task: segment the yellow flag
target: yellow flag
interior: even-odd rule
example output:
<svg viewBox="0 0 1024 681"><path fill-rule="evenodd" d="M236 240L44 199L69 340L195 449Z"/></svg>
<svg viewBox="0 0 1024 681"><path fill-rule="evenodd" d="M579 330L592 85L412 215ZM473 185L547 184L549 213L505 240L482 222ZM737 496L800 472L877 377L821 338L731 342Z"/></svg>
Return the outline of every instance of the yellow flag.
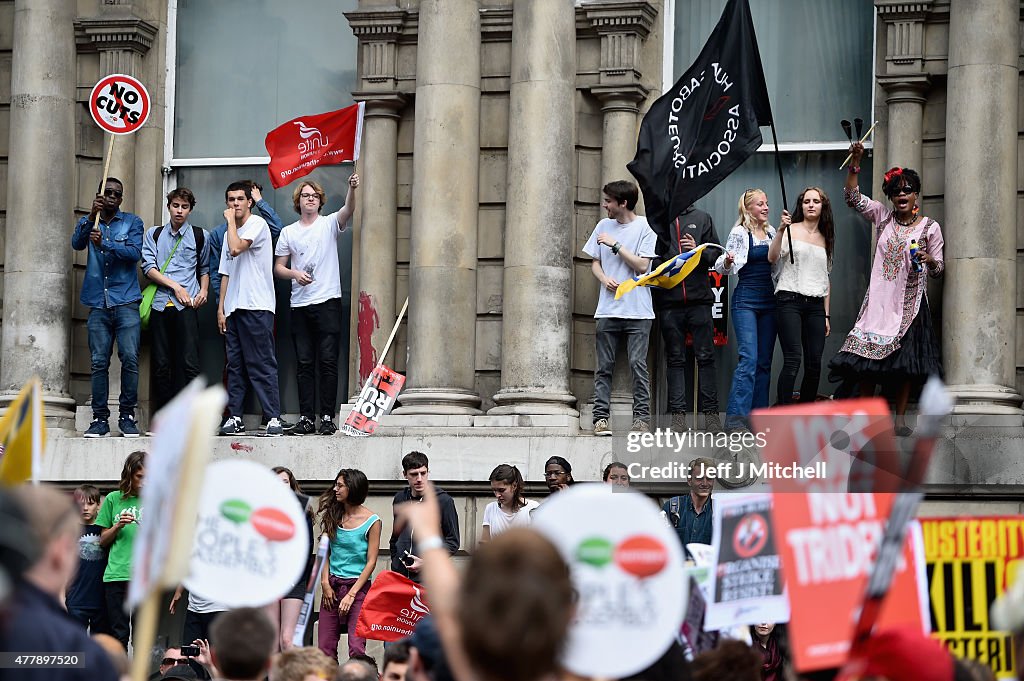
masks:
<svg viewBox="0 0 1024 681"><path fill-rule="evenodd" d="M46 438L41 395L41 385L38 377L34 377L25 384L17 397L8 407L0 422L0 445L2 449L0 456L0 483L8 485L17 485L31 478L35 479L39 472L38 468Z"/></svg>
<svg viewBox="0 0 1024 681"><path fill-rule="evenodd" d="M713 244L702 244L694 249L678 255L662 264L652 272L634 277L621 283L616 290L615 300L619 299L623 295L639 286L656 287L666 289L673 288L683 281L697 266L701 260L701 255L706 247Z"/></svg>

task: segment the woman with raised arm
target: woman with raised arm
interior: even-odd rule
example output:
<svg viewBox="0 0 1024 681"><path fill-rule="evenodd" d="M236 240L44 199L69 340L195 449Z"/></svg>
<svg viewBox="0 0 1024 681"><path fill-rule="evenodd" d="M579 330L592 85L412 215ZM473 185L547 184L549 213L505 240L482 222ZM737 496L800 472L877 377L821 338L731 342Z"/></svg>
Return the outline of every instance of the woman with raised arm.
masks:
<svg viewBox="0 0 1024 681"><path fill-rule="evenodd" d="M847 203L874 224L877 243L868 286L857 320L840 350L830 362L830 381L859 381L861 397L874 396L877 384L894 380L899 382L895 419L896 435L906 436L912 432L906 424L905 415L912 387L924 382L931 374L942 376L940 348L932 323L926 288L926 277L940 277L944 269L942 231L936 221L921 214L919 206L921 178L914 170L895 167L885 173L882 190L893 206L889 208L861 193L858 180L864 148L860 142L851 144L851 159L844 192Z"/></svg>
<svg viewBox="0 0 1024 681"><path fill-rule="evenodd" d="M760 189L749 189L741 195L738 205L738 219L727 240L725 253L717 258L714 269L721 274L738 276L738 282L732 294L731 311L734 332L737 338L738 360L728 400L725 429L730 432L749 428L748 418L752 409L768 406L771 368L776 338L777 324L772 265L768 258L770 246L777 232L768 222L769 210L766 193ZM781 224L790 225L790 215L783 210Z"/></svg>
<svg viewBox="0 0 1024 681"><path fill-rule="evenodd" d="M803 378L800 388L799 402L814 402L817 396L825 338L830 334L829 300L830 286L829 279L832 263L835 233L834 222L830 202L825 192L820 187L808 187L798 195L792 226L781 225L769 248L768 259L776 271L775 293L779 339L785 361L777 383L777 405L793 403L793 390L802 360ZM790 259L790 237L794 256Z"/></svg>

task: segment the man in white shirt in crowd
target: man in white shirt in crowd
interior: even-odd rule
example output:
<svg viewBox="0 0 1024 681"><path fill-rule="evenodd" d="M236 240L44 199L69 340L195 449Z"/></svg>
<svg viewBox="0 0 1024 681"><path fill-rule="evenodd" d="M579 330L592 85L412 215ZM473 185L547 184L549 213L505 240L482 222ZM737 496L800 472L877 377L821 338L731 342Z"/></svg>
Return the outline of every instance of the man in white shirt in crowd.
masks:
<svg viewBox="0 0 1024 681"><path fill-rule="evenodd" d="M656 252L657 237L645 218L633 212L640 194L637 185L625 179L607 183L602 189L602 207L609 216L598 223L583 250L592 259L592 272L602 286L596 311L596 359L594 409L594 435L607 436L613 434L609 425L611 385L616 353L620 339L626 339L628 358L633 378L633 412L632 431L648 432L650 417L649 375L646 363L649 336L654 316L650 288L639 287L615 301L615 292L620 283L637 275L646 273Z"/></svg>
<svg viewBox="0 0 1024 681"><path fill-rule="evenodd" d="M251 183L234 181L226 190L227 208L224 212L227 228L219 269L222 276L217 318L219 331L225 335L228 375L228 417L220 430L220 435L237 435L246 432L241 417L248 379L268 421L265 436L279 436L283 434L280 416L278 373L273 330L276 305L272 273L272 244L270 230L266 220L252 213Z"/></svg>
<svg viewBox="0 0 1024 681"><path fill-rule="evenodd" d="M355 190L359 185L359 177L354 172L349 178L345 204L337 211L325 216L320 214L326 201L325 189L313 180L303 181L293 192L293 206L301 219L283 228L276 246L274 272L278 278L291 280L291 322L297 365L297 385L301 418L288 433L298 435L315 434L332 435L338 430L333 416L337 407L338 370L342 314L342 297L337 240L346 229L355 209ZM316 404L316 384L319 376L319 405ZM313 420L320 414L319 430Z"/></svg>

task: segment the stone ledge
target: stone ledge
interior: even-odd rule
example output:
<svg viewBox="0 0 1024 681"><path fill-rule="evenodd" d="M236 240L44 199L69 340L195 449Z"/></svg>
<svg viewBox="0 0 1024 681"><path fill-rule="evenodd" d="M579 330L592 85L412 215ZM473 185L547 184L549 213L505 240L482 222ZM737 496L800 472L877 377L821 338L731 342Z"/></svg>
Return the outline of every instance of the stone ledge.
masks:
<svg viewBox="0 0 1024 681"><path fill-rule="evenodd" d="M651 465L665 464L648 451L646 455L627 453L624 437L597 438L589 434L568 434L564 428L540 427L466 427L454 428L385 426L375 436L354 439L343 435L267 438L254 435L212 438L213 460L242 456L269 465L287 465L301 480L331 480L342 466L362 469L371 481L401 481L401 458L410 451L419 450L430 456L432 477L437 480L484 482L497 463L517 464L526 480L543 480L544 462L554 454L571 461L576 481L598 480L603 467L614 460ZM926 480L927 488L951 497L984 495L988 491L1004 496L1014 491L1024 497L1024 427L948 427L934 455ZM49 438L40 479L62 483L118 480L124 458L133 450L150 448L152 438L127 439L120 437L93 439L72 436ZM712 449L688 447L673 455L676 461L685 462L698 455L714 456ZM912 441L900 438L904 448Z"/></svg>

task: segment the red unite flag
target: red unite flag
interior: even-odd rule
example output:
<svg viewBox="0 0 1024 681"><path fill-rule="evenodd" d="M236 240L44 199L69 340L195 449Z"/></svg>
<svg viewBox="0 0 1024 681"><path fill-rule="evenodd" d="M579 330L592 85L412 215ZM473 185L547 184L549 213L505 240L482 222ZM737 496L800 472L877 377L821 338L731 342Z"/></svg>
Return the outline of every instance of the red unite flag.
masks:
<svg viewBox="0 0 1024 681"><path fill-rule="evenodd" d="M308 174L321 165L330 165L359 159L364 109L364 102L359 103L333 112L300 117L287 122L268 133L265 140L265 145L271 158L268 171L272 185L276 189Z"/></svg>

